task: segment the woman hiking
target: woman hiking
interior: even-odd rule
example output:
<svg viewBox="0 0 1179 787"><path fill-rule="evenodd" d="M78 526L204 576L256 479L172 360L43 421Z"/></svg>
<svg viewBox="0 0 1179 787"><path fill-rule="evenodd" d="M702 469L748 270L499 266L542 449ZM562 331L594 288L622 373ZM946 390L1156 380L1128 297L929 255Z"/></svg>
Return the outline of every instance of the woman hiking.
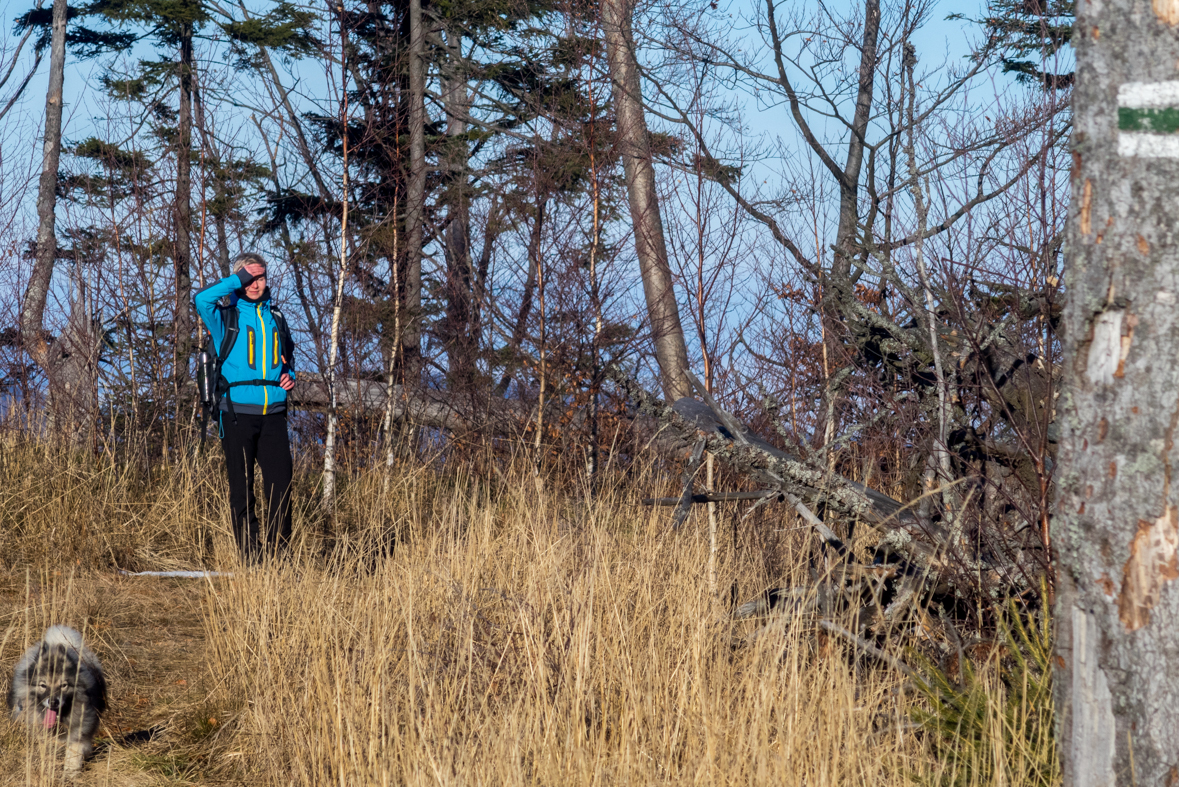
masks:
<svg viewBox="0 0 1179 787"><path fill-rule="evenodd" d="M195 306L221 356L220 377L215 382L220 401L216 414L227 470L234 535L244 562L257 564L266 556L276 556L288 545L291 534L290 493L293 465L287 426L287 393L294 387L293 344L281 311L271 305L271 294L267 284L265 258L253 252L240 254L234 261L231 275L199 291L194 297ZM267 505L267 523L262 529L255 511L254 476L255 460L261 469Z"/></svg>

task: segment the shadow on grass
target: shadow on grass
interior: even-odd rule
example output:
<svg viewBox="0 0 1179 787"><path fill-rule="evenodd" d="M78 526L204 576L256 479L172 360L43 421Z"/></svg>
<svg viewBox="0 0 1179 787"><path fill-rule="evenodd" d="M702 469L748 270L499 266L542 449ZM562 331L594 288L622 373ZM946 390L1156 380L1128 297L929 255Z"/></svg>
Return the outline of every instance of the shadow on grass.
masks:
<svg viewBox="0 0 1179 787"><path fill-rule="evenodd" d="M147 744L156 740L163 735L165 729L161 724L145 729L129 732L113 738L96 741L94 749L94 757L104 753L113 746L124 748Z"/></svg>

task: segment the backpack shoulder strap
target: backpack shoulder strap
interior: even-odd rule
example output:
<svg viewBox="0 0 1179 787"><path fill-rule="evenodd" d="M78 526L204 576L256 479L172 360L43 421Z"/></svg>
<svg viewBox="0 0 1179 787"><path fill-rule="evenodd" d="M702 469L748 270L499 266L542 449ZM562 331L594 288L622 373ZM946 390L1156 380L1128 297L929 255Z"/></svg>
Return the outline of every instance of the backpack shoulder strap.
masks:
<svg viewBox="0 0 1179 787"><path fill-rule="evenodd" d="M293 368L294 343L283 311L272 303L270 309L272 315L278 327L282 345L283 353L289 366Z"/></svg>
<svg viewBox="0 0 1179 787"><path fill-rule="evenodd" d="M239 332L238 323L238 310L234 306L218 304L220 310L225 331L218 353L219 364L223 364L231 351Z"/></svg>

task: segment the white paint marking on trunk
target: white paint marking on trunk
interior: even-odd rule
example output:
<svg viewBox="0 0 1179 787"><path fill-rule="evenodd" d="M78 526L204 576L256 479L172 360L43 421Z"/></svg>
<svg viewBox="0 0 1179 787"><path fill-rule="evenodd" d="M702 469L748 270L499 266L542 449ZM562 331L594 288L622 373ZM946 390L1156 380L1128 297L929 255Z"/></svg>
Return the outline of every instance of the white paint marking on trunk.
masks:
<svg viewBox="0 0 1179 787"><path fill-rule="evenodd" d="M1118 91L1118 107L1129 107L1141 109L1164 109L1170 107L1179 107L1179 80L1153 83L1135 82L1130 82L1120 85Z"/></svg>
<svg viewBox="0 0 1179 787"><path fill-rule="evenodd" d="M1089 349L1086 375L1092 384L1112 384L1120 357L1122 325L1124 312L1120 310L1106 311L1098 317L1094 326L1093 337Z"/></svg>
<svg viewBox="0 0 1179 787"><path fill-rule="evenodd" d="M1116 723L1112 708L1112 697L1107 680L1098 660L1097 647L1100 632L1095 616L1073 605L1071 610L1073 638L1072 693L1072 735L1070 741L1064 742L1071 750L1074 787L1116 787L1114 768Z"/></svg>
<svg viewBox="0 0 1179 787"><path fill-rule="evenodd" d="M1127 82L1118 87L1118 110L1134 110L1151 111L1179 109L1179 81L1151 82ZM1146 130L1135 130L1133 122L1130 126L1121 125L1122 118L1119 112L1119 124L1122 129L1118 133L1118 155L1124 157L1161 158L1179 158L1179 134L1167 133L1151 133L1149 121Z"/></svg>
<svg viewBox="0 0 1179 787"><path fill-rule="evenodd" d="M1118 155L1125 157L1162 158L1179 158L1179 136L1168 136L1138 132L1118 132Z"/></svg>

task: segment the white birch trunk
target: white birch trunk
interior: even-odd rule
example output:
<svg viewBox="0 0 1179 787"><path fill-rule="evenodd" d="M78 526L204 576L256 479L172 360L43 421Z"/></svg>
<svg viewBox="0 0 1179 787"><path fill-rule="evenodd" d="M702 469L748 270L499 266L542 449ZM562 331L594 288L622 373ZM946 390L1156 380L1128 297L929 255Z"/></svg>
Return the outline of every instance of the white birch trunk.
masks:
<svg viewBox="0 0 1179 787"><path fill-rule="evenodd" d="M347 54L346 33L341 16L342 66L341 104L343 159L341 232L340 237L340 264L334 301L329 342L329 358L326 378L330 400L325 441L322 507L327 514L334 515L336 502L336 470L335 455L338 397L336 381L340 323L344 285L347 274L347 240L349 201L347 66L346 62Z"/></svg>

